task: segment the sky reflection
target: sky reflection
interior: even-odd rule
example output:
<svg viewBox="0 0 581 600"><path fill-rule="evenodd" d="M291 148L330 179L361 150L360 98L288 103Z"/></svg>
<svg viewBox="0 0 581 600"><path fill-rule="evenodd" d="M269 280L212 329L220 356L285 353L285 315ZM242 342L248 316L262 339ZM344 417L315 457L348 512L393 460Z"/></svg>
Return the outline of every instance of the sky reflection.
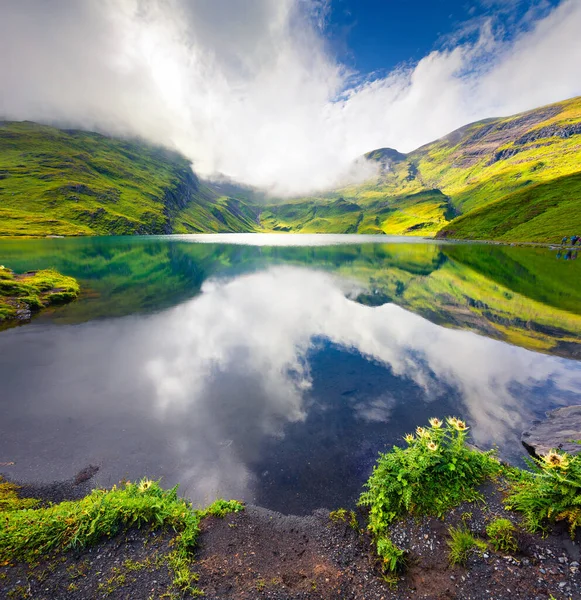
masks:
<svg viewBox="0 0 581 600"><path fill-rule="evenodd" d="M181 482L183 492L199 503L221 495L256 502L287 512L306 512L317 507L352 503L378 452L401 439L402 435L431 416L461 415L470 422L475 443L486 449L497 443L503 456L514 460L523 454L518 440L525 423L551 407L581 402L581 365L575 361L539 354L471 333L440 327L391 303L372 308L350 300L360 292L358 284L307 268L280 266L241 276L206 280L199 296L162 313L97 321L71 326L37 324L0 334L0 378L3 382L0 461L15 461L8 474L22 480L50 480L69 477L89 463L102 465L97 482L110 485L123 477L161 477L166 485Z"/></svg>

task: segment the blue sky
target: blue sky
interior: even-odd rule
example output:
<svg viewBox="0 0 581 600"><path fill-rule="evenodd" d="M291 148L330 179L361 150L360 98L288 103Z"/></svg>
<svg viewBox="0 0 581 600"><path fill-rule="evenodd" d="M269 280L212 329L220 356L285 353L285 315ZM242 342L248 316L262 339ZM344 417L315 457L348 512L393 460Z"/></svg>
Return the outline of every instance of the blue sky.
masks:
<svg viewBox="0 0 581 600"><path fill-rule="evenodd" d="M483 0L479 1L457 0L332 0L327 23L327 34L333 50L341 62L363 74L378 71L389 71L402 63L417 62L432 50L441 48L459 33L468 30L474 32L477 25L485 19L492 19L497 28L503 27L503 36L508 39L527 25L523 21L527 15L541 16L558 4L560 0L547 0L541 3L536 0Z"/></svg>

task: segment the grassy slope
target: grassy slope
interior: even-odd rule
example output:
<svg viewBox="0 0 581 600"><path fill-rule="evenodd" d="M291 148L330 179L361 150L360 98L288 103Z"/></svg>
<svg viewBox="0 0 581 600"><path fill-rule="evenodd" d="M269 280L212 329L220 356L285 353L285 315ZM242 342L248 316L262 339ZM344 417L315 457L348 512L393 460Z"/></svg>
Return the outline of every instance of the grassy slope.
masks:
<svg viewBox="0 0 581 600"><path fill-rule="evenodd" d="M564 176L548 182L535 184L520 191L514 192L497 201L463 215L449 224L440 232L439 236L460 239L491 239L505 241L559 242L564 235L568 236L581 233L581 172L568 176Z"/></svg>
<svg viewBox="0 0 581 600"><path fill-rule="evenodd" d="M362 233L379 233L417 235L433 235L443 229L442 235L478 239L498 239L510 241L558 241L566 234L581 230L581 218L578 174L581 170L581 97L506 118L490 119L466 126L407 155L386 148L367 153L367 158L378 163L381 172L375 180L342 189L315 199L305 199L277 207L262 216L264 227L272 230L307 231L356 231ZM359 207L361 216L357 222L352 213L321 219L314 209L327 208L338 197Z"/></svg>
<svg viewBox="0 0 581 600"><path fill-rule="evenodd" d="M353 189L343 190L341 195L329 198L316 198L270 206L261 213L261 226L267 231L283 231L307 233L351 233L432 236L447 223L446 217L450 209L447 198L437 190L425 190L418 193L404 194L394 197L383 196L374 192L366 193Z"/></svg>
<svg viewBox="0 0 581 600"><path fill-rule="evenodd" d="M447 236L512 241L558 241L563 235L581 232L581 211L577 210L581 167L581 98L577 98L506 118L490 119L466 126L407 155L388 149L372 151L366 158L379 163L380 173L377 179L318 196L269 205L260 212L247 198L237 199L219 195L198 181L184 157L139 143L113 139L92 133L59 130L30 123L0 123L0 235L61 235L206 232L221 231L275 231L345 233L383 233L401 235Z"/></svg>
<svg viewBox="0 0 581 600"><path fill-rule="evenodd" d="M109 138L95 133L61 130L28 122L0 123L0 235L73 235L235 231L252 231L256 226L256 215L253 209L236 200L220 198L195 177L186 159L176 154L137 142Z"/></svg>
<svg viewBox="0 0 581 600"><path fill-rule="evenodd" d="M457 211L464 215L444 227L441 235L477 239L496 239L508 241L558 241L566 234L570 235L581 228L579 172L581 172L581 97L504 119L493 119L470 125L410 154L408 159L417 166L418 175L426 186L439 188L450 198Z"/></svg>

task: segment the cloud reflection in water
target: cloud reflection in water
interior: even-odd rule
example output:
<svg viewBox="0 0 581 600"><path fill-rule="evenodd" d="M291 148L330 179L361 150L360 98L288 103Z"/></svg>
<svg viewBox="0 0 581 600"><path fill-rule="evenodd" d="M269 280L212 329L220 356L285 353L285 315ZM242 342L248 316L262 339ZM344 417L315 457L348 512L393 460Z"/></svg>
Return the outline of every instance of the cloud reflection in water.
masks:
<svg viewBox="0 0 581 600"><path fill-rule="evenodd" d="M250 500L276 498L277 485L301 485L302 506L349 501L361 482L356 480L348 490L345 481L363 459L360 450L364 445L367 453L359 478L363 480L376 452L431 415L445 416L451 410L469 420L476 443L485 448L497 443L505 455L519 455L519 435L524 423L543 410L581 400L581 367L578 362L539 354L467 332L440 327L391 303L373 309L350 300L359 292L357 285L322 272L298 267L275 267L230 279L206 280L199 296L179 306L157 314L91 322L74 326L34 325L0 335L0 377L6 387L5 399L18 398L19 402L4 402L0 455L16 461L14 475L22 479L67 477L89 462L101 463L100 483L110 484L122 477L163 477L164 484L182 483L182 489L198 503L220 495ZM274 487L270 496L264 492L266 484ZM292 470L304 475L286 476ZM318 479L325 482L314 491Z"/></svg>

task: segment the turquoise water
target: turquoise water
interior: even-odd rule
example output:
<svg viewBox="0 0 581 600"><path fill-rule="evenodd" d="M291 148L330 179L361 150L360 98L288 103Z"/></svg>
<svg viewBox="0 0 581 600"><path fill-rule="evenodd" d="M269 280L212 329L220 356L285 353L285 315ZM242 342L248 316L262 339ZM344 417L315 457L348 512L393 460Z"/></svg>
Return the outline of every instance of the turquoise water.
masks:
<svg viewBox="0 0 581 600"><path fill-rule="evenodd" d="M172 485L180 481L183 493L200 503L218 496L235 497L289 513L304 513L321 506L331 508L353 504L378 454L432 416L458 415L469 421L474 442L485 449L497 445L502 456L518 463L524 457L519 434L530 420L557 406L581 403L581 328L580 261L557 259L556 250L456 244L359 236L226 235L0 241L0 263L17 271L51 267L78 278L84 293L77 302L39 316L30 324L0 332L0 462L15 462L1 471L19 480L49 481L71 477L88 463L101 466L95 482L105 485L146 475Z"/></svg>

